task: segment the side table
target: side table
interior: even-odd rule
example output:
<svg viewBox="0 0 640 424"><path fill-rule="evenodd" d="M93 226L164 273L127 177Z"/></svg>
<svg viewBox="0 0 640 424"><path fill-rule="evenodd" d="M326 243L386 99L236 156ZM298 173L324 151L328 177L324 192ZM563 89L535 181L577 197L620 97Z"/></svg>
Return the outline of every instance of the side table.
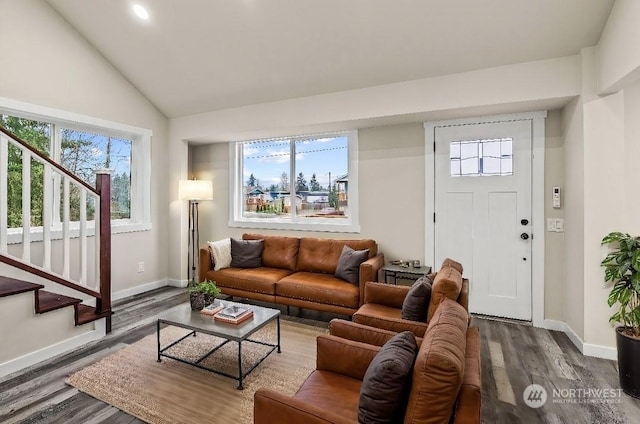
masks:
<svg viewBox="0 0 640 424"><path fill-rule="evenodd" d="M397 285L397 279L404 279L414 281L421 277L430 273L432 267L424 265L422 267L416 268L412 266L407 267L403 267L399 265L394 265L389 263L384 265L381 269L384 273L384 279L385 283L389 283L388 279L391 278L393 279L393 284Z"/></svg>

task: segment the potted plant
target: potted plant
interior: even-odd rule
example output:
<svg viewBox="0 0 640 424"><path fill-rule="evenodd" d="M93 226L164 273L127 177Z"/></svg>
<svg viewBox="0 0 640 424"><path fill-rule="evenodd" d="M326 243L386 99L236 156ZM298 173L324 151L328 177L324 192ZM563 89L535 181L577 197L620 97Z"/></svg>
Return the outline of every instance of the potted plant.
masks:
<svg viewBox="0 0 640 424"><path fill-rule="evenodd" d="M609 307L616 305L617 309L609 321L623 324L616 328L616 340L618 356L618 365L620 385L624 392L633 397L640 398L640 256L640 237L633 237L628 234L617 232L611 232L603 238L602 245L613 245L612 249L606 257L602 260L601 265L605 267L605 282L613 283L608 299Z"/></svg>
<svg viewBox="0 0 640 424"><path fill-rule="evenodd" d="M189 287L190 298L190 302L192 310L198 311L202 310L205 306L214 302L216 297L221 293L220 289L216 285L214 281L206 280Z"/></svg>

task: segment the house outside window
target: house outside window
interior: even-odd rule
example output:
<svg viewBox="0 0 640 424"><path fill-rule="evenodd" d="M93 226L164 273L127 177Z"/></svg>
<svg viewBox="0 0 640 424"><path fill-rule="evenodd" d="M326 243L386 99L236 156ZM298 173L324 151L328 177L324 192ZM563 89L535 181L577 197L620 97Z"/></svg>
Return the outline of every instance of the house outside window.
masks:
<svg viewBox="0 0 640 424"><path fill-rule="evenodd" d="M39 151L57 162L89 185L95 187L96 179L94 169L111 169L111 206L112 232L117 233L150 229L150 131L138 128L0 98L0 124ZM44 179L43 165L32 159L31 177L31 219L32 233L42 231L43 219L44 191L45 184L51 184L52 188L54 209L51 223L54 227L61 223L62 209L62 178L55 172L50 182ZM7 203L8 213L9 242L20 242L22 227L22 162L20 150L9 143L8 184ZM74 183L70 186L70 218L74 229L80 213L80 195ZM87 220L92 221L95 215L95 206L93 196L87 196Z"/></svg>
<svg viewBox="0 0 640 424"><path fill-rule="evenodd" d="M357 131L306 136L294 136L275 139L257 140L236 143L231 150L232 176L232 198L229 225L250 228L275 228L320 231L358 232L357 159Z"/></svg>

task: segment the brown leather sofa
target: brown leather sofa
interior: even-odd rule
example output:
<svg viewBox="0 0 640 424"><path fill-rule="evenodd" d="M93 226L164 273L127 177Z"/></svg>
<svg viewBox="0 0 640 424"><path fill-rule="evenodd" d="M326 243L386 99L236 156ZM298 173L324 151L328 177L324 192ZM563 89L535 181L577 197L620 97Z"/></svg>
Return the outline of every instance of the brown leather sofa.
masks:
<svg viewBox="0 0 640 424"><path fill-rule="evenodd" d="M481 378L479 329L468 326L468 312L459 304L447 298L442 301L429 323L424 339L419 340L419 349L413 369L411 387L404 415L404 424L476 424L481 422ZM390 331L372 328L355 323L334 320L331 324L332 335L317 337L317 366L293 397L268 389L259 389L254 396L254 424L287 423L303 423L308 424L325 423L357 423L359 398L362 381L369 365L382 345L396 333Z"/></svg>
<svg viewBox="0 0 640 424"><path fill-rule="evenodd" d="M363 303L365 281L378 281L378 271L384 264L384 256L379 252L375 240L346 240L268 236L256 234L244 234L242 239L249 240L264 239L261 268L226 268L214 271L209 249L200 249L199 268L200 281L207 279L214 281L224 294L291 306L348 315L352 315ZM345 245L357 250L369 249L369 259L360 265L358 286L334 276L340 255Z"/></svg>
<svg viewBox="0 0 640 424"><path fill-rule="evenodd" d="M369 282L365 283L363 304L353 316L354 322L395 332L410 331L417 337L423 337L427 328L428 322L435 313L440 302L445 298L457 301L461 305L468 311L469 281L462 277L462 265L450 259L445 259L439 271L430 275L433 282L426 322L413 321L402 319L402 305L410 287Z"/></svg>

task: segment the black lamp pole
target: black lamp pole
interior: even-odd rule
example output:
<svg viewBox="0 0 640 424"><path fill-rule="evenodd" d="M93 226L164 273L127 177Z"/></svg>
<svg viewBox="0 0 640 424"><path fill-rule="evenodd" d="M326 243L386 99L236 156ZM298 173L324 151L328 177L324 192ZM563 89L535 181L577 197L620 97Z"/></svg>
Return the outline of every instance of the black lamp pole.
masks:
<svg viewBox="0 0 640 424"><path fill-rule="evenodd" d="M196 262L197 246L199 246L199 232L198 209L198 200L190 200L189 203L190 208L189 215L189 242L188 240L189 247L188 270L189 285L196 285Z"/></svg>

